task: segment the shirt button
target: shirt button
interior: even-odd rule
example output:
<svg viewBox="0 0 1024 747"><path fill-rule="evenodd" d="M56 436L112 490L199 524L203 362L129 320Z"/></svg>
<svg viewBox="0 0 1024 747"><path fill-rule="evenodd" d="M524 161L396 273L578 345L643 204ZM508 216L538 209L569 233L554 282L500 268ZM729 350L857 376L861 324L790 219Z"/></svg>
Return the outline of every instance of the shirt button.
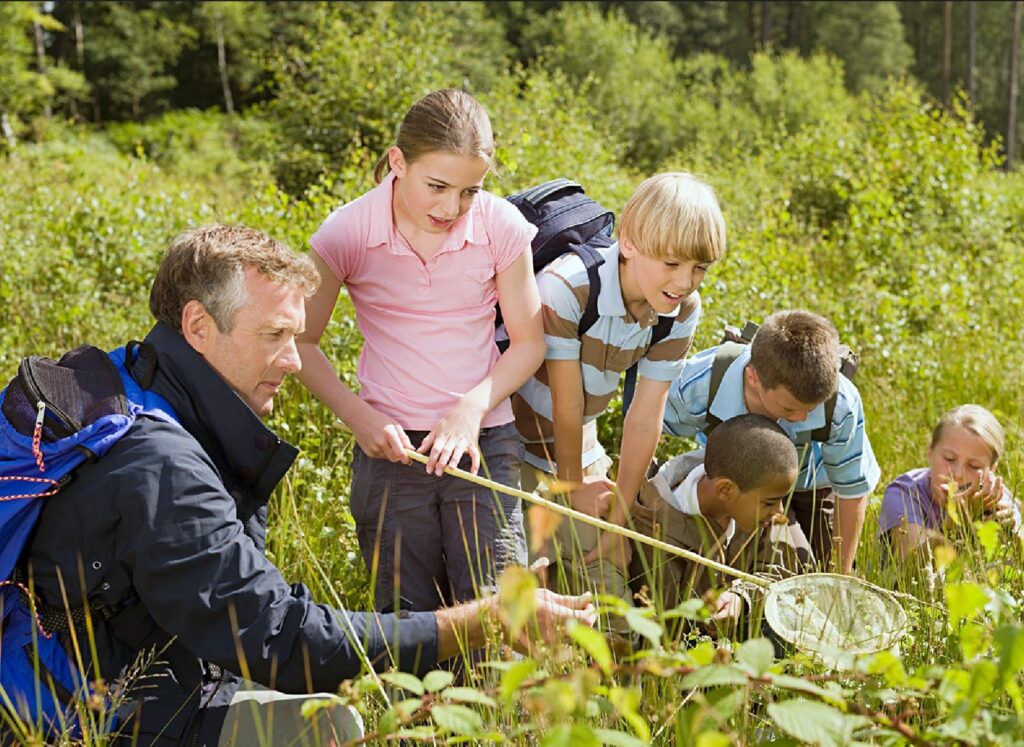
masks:
<svg viewBox="0 0 1024 747"><path fill-rule="evenodd" d="M240 467L235 470L235 475L240 479L247 482L252 480L255 476L254 471L247 467Z"/></svg>
<svg viewBox="0 0 1024 747"><path fill-rule="evenodd" d="M257 449L264 451L270 448L271 444L271 439L268 435L264 434L258 434L254 439L254 443Z"/></svg>

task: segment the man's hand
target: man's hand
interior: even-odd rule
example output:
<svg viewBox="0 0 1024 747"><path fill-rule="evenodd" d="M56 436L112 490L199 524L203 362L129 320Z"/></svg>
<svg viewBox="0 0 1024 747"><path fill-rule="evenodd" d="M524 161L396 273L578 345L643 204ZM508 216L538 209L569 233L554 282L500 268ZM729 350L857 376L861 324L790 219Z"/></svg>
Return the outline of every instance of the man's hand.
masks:
<svg viewBox="0 0 1024 747"><path fill-rule="evenodd" d="M624 572L627 572L632 555L632 549L628 539L609 531L603 531L600 536L597 545L584 558L583 562L585 566L596 561L600 558L609 562Z"/></svg>
<svg viewBox="0 0 1024 747"><path fill-rule="evenodd" d="M535 610L534 619L524 627L517 639L511 642L513 647L520 652L528 655L534 645L540 642L553 644L563 640L566 625L572 620L591 627L595 624L597 617L596 611L591 601L591 594L588 592L580 596L568 596L556 594L548 589L541 588L535 591ZM510 638L510 631L506 628L506 639Z"/></svg>

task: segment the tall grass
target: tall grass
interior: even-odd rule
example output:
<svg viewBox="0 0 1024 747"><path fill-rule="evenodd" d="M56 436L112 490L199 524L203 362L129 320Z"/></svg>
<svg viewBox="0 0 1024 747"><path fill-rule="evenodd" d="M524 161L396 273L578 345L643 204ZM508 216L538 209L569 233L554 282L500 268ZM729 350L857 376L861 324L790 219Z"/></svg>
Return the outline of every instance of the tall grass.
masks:
<svg viewBox="0 0 1024 747"><path fill-rule="evenodd" d="M999 174L969 115L935 109L911 87L896 84L876 100L860 99L830 119L827 112L766 142L709 141L708 135L669 158L662 168L687 168L707 175L721 196L730 232L730 250L702 289L705 311L694 349L717 343L724 324L762 318L778 308L803 307L827 314L863 357L856 381L864 397L868 431L886 481L923 461L929 430L941 411L972 401L992 408L1009 431L1001 471L1014 493L1022 492L1023 367L1024 268L1021 176ZM503 739L516 744L734 744L781 738L842 744L842 734L881 744L923 740L1013 744L1023 713L1019 671L1024 665L1019 601L1024 595L1020 543L1002 536L993 545L987 527L965 532L956 555L919 556L913 563L889 564L875 532L878 491L872 504L857 557L857 571L870 581L908 593L920 601L906 601L911 628L897 653L870 657L849 671L834 673L801 653L777 663L760 643L715 642L702 633L704 602L695 599L674 610L638 608L626 619L638 642L638 654L617 657L584 630L572 630L564 643L522 659L508 656L496 635L488 651L496 663L462 686L441 673L421 682L395 676L349 684L342 691L366 713L370 728L441 741ZM182 176L173 165L121 154L100 134L67 132L63 140L19 148L5 160L0 192L0 374L7 380L24 354L56 355L85 341L110 349L145 333L150 323L144 299L163 246L181 229L213 221L245 222L301 247L334 205L357 195L350 182L320 184L301 198L286 197L260 169L230 168L196 179L194 160ZM268 553L289 579L304 581L323 602L366 609L372 600L347 505L352 439L327 410L292 380L279 395L271 426L302 449L300 458L272 501ZM328 355L352 387L361 339L344 296L323 341ZM571 174L618 211L620 198L644 177L602 163L594 174ZM622 429L617 401L601 421L601 438L613 453ZM508 193L536 179L537 162L524 173L508 167L497 190ZM529 104L510 90L492 106L528 120ZM531 582L519 577L505 599L522 604ZM667 457L690 446L684 440L664 439L660 454ZM800 730L804 723L832 724L820 740ZM104 744L105 736L90 733L87 744Z"/></svg>

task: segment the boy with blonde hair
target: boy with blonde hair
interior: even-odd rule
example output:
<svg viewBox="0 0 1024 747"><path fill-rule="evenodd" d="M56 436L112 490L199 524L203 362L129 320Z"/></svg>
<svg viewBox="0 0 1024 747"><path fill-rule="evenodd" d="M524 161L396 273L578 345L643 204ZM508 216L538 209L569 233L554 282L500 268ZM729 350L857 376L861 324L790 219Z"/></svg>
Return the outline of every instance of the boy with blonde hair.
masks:
<svg viewBox="0 0 1024 747"><path fill-rule="evenodd" d="M623 209L618 242L601 251L596 321L583 331L579 324L592 289L583 260L571 253L552 262L538 276L547 348L545 365L512 397L517 425L526 447L523 488L529 490L553 478L572 489L559 497L577 510L624 526L657 446L664 407L670 385L681 370L700 316L700 299L697 290L711 264L722 258L726 248L725 223L711 186L688 173L664 173L649 178L638 187ZM577 557L571 567L585 573L584 585L629 600L624 574L630 549L616 535L602 535L588 525L566 521L560 524L547 554L550 559ZM635 364L640 377L632 404L625 416L616 485L607 479L610 462L597 438L596 422L616 393L622 373ZM580 581L575 571L562 581L577 589ZM664 337L653 339L659 320Z"/></svg>
<svg viewBox="0 0 1024 747"><path fill-rule="evenodd" d="M851 573L863 525L867 497L879 481L880 471L865 430L864 408L858 389L840 370L841 361L839 337L834 325L825 317L802 310L787 310L769 315L748 345L728 343L698 353L688 361L670 391L664 415L665 432L682 437L708 433L724 420L748 412L764 415L778 422L796 445L800 455L800 473L789 506L791 516L799 523L812 546L816 560L826 568L835 547L840 572Z"/></svg>

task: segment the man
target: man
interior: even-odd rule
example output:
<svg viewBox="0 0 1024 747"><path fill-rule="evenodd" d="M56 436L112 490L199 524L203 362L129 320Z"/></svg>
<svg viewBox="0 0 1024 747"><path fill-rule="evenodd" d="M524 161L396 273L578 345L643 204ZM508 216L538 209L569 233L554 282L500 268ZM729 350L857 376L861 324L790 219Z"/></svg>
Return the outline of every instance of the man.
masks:
<svg viewBox="0 0 1024 747"><path fill-rule="evenodd" d="M299 701L280 694L336 690L340 681L358 675L365 663L423 673L466 647L483 646L486 619L499 620L494 597L439 611L385 615L337 610L315 603L304 584L288 584L264 553L268 499L298 453L262 424L285 377L301 367L294 340L305 326L304 301L320 282L310 261L259 231L243 227L213 226L184 233L169 246L151 290L150 308L157 320L128 369L143 387L167 398L181 425L142 417L101 460L79 467L71 484L48 500L27 554L36 592L47 608L63 608L62 592L73 609L89 604L94 647L77 631L90 680L113 681L149 659L121 709L122 733L141 745L189 745L246 744L260 728L252 714L276 702L277 720L302 726ZM586 598L566 598L538 591L535 633L550 639L569 618L593 623L594 613ZM242 671L250 681L282 692L239 693Z"/></svg>

